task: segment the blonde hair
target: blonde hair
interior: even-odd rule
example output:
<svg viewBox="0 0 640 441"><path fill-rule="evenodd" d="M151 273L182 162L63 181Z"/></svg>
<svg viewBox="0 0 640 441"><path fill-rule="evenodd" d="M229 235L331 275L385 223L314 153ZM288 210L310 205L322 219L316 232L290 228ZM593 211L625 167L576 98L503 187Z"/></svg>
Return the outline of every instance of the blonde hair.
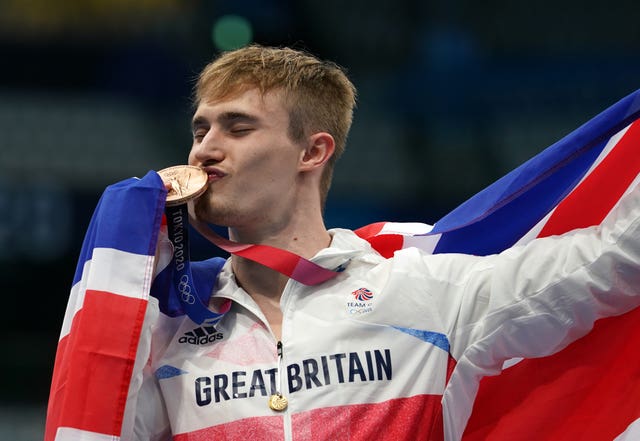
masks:
<svg viewBox="0 0 640 441"><path fill-rule="evenodd" d="M323 207L331 184L335 163L345 150L347 137L351 126L356 97L356 90L343 69L334 63L321 60L312 55L302 51L289 48L280 48L251 45L240 49L224 53L205 67L198 78L194 93L194 102L196 106L202 101L214 101L223 100L240 94L252 88L258 88L262 94L276 90L283 91L284 103L290 116L289 135L293 141L302 141L305 137L318 132L326 132L332 135L336 144L334 154L326 166L322 178L320 192Z"/></svg>

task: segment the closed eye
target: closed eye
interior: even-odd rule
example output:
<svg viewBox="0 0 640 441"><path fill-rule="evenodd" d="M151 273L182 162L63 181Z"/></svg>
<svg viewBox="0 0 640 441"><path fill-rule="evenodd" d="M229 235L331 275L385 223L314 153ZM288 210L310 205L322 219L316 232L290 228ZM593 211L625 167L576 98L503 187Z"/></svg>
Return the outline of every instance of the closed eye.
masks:
<svg viewBox="0 0 640 441"><path fill-rule="evenodd" d="M210 128L210 125L205 118L201 117L196 117L192 122L192 133L194 142L200 142L208 132Z"/></svg>
<svg viewBox="0 0 640 441"><path fill-rule="evenodd" d="M193 131L193 140L196 142L201 142L206 135L209 129L199 128Z"/></svg>
<svg viewBox="0 0 640 441"><path fill-rule="evenodd" d="M258 124L258 118L243 112L231 111L222 113L218 118L218 121L225 130L233 136L237 136L238 137L247 135L256 129Z"/></svg>
<svg viewBox="0 0 640 441"><path fill-rule="evenodd" d="M250 126L246 126L242 125L244 126L234 126L229 129L229 133L236 137L240 137L245 136L254 131L255 129L254 127Z"/></svg>

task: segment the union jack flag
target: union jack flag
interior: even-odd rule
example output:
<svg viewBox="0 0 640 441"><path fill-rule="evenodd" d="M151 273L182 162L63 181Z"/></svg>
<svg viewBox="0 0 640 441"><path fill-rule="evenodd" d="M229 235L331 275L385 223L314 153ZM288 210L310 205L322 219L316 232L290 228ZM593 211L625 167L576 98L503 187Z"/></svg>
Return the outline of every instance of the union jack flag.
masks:
<svg viewBox="0 0 640 441"><path fill-rule="evenodd" d="M125 409L135 390L135 382L132 382L134 367L139 371L143 366L135 366L137 352L146 350L138 346L149 342L141 338L142 327L146 312L152 278L155 249L166 197L166 192L158 175L150 172L142 179L130 179L111 186L105 191L97 206L87 231L79 259L58 344L49 399L44 440L72 440L95 441L131 439L122 433L131 429L133 421L128 421Z"/></svg>
<svg viewBox="0 0 640 441"><path fill-rule="evenodd" d="M372 224L358 231L382 254L390 257L396 249L415 246L432 253L454 252L481 255L497 253L517 244L523 244L535 238L563 233L578 228L599 224L624 193L638 184L640 168L640 90L631 94L473 197L431 226L423 224L383 223ZM471 441L480 440L625 440L640 439L640 399L635 398L640 387L640 353L636 346L640 339L640 308L621 316L599 320L589 334L553 356L516 362L499 375L482 379L476 396L457 396L455 390L476 390L477 384L456 389L456 381L468 377L470 366L458 364L445 393L444 406L446 439ZM630 393L635 394L633 399L624 398ZM561 408L548 403L561 403Z"/></svg>

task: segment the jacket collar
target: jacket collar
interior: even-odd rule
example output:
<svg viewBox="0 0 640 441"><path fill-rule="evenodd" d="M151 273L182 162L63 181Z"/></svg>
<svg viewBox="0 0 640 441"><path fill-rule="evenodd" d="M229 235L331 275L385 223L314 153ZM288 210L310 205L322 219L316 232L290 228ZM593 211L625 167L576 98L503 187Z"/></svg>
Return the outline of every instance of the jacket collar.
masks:
<svg viewBox="0 0 640 441"><path fill-rule="evenodd" d="M332 238L329 247L322 249L310 260L326 268L337 270L343 270L347 268L351 262L356 261L375 263L385 259L374 251L368 242L356 235L353 231L345 229L331 229L329 232ZM244 290L240 288L236 282L231 266L232 256L227 260L220 273L213 293L214 297L223 297L231 299L242 304L246 304L248 295Z"/></svg>

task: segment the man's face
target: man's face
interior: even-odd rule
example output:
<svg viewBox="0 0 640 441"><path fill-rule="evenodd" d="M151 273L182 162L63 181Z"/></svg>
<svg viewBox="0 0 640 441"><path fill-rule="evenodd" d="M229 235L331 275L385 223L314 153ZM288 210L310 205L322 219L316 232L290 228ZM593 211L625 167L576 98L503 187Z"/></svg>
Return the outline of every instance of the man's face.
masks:
<svg viewBox="0 0 640 441"><path fill-rule="evenodd" d="M193 118L193 141L188 164L203 167L209 175L209 186L205 194L196 201L195 212L200 219L208 222L235 228L277 227L277 222L284 222L296 194L297 165L304 146L291 140L288 133L289 125L289 116L282 102L281 93L271 92L263 96L257 89L251 89L235 97L222 101L200 103Z"/></svg>

